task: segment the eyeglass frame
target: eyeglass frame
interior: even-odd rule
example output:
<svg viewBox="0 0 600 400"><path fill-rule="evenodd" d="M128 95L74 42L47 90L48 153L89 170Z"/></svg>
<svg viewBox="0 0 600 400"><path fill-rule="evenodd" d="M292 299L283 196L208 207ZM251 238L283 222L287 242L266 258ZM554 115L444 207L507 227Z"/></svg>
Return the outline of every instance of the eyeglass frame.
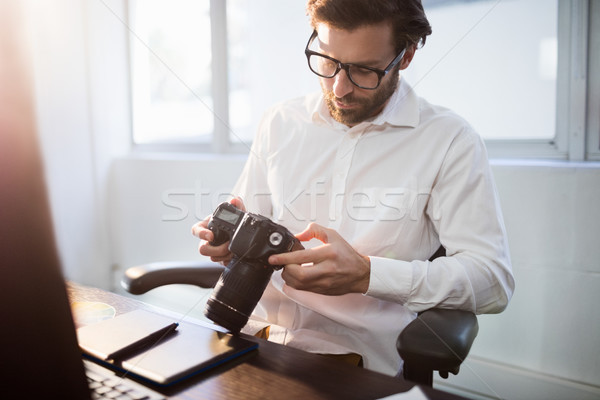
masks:
<svg viewBox="0 0 600 400"><path fill-rule="evenodd" d="M305 53L310 70L318 76L325 78L333 78L343 69L346 73L351 83L359 88L367 90L374 90L378 88L382 80L403 58L407 49L406 46L384 70L359 64L353 63L344 63L334 58L309 49L309 47L318 35L318 31L314 30L308 41L305 49ZM375 72L378 77L378 81L376 87L365 87L358 84L353 80L349 70L351 66L366 69ZM310 60L310 55L320 56L336 63L337 64L335 72L330 76L321 75L314 70L311 65Z"/></svg>

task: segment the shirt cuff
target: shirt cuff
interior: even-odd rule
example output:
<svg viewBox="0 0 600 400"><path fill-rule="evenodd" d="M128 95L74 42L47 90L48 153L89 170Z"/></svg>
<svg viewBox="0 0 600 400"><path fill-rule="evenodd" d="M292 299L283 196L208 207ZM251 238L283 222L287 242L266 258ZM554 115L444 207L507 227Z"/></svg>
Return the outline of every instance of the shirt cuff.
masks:
<svg viewBox="0 0 600 400"><path fill-rule="evenodd" d="M376 257L370 256L371 264L369 287L365 295L392 302L403 304L407 302L410 297L413 279L413 267L410 262L380 257Z"/></svg>

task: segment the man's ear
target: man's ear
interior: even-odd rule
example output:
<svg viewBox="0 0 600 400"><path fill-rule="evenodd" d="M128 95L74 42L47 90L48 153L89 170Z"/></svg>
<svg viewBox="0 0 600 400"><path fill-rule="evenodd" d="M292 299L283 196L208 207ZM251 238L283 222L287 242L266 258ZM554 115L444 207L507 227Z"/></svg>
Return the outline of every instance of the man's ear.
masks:
<svg viewBox="0 0 600 400"><path fill-rule="evenodd" d="M400 70L404 70L405 69L409 66L415 54L416 49L416 45L413 44L408 47L404 55L400 64Z"/></svg>

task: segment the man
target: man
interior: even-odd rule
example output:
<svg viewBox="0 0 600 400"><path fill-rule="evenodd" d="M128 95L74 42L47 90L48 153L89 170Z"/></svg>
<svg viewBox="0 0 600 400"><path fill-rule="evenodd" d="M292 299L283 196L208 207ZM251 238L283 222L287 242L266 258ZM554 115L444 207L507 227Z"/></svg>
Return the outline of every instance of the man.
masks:
<svg viewBox="0 0 600 400"><path fill-rule="evenodd" d="M297 234L308 249L272 256L268 262L286 267L275 273L244 332L268 331L269 340L319 353L361 356L366 368L393 375L401 370L402 363L394 347L400 331L421 311L435 307L464 309L479 313L498 313L506 307L514 287L507 244L499 203L482 140L466 122L448 110L419 99L399 73L409 66L418 46L423 45L431 30L419 0L309 0L307 8L314 32L305 48L310 69L319 76L322 92L273 106L264 116L244 170L233 191L237 197L230 202L242 209L268 216ZM231 257L226 244L215 248L207 243L214 239L204 220L193 227L193 233L201 239L200 252L216 261L227 262ZM446 256L427 261L443 245Z"/></svg>

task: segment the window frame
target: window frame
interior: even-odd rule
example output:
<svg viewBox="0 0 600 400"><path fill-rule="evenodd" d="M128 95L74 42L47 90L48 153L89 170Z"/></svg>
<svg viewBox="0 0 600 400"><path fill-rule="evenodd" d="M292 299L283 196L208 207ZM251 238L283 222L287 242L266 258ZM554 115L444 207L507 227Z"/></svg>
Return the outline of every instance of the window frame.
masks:
<svg viewBox="0 0 600 400"><path fill-rule="evenodd" d="M573 161L600 160L600 86L600 74L590 71L600 71L600 5L589 0L558 0L557 42L558 46L558 58L556 88L556 131L553 139L485 139L486 145L491 158L564 160ZM133 151L144 153L152 152L165 153L199 153L217 155L248 153L251 143L232 142L229 118L227 7L227 0L210 0L212 63L212 88L214 125L211 143L204 143L167 141L160 143L133 143L133 126L131 134ZM133 10L130 3L137 0L129 0L129 11ZM130 75L134 67L130 61Z"/></svg>
<svg viewBox="0 0 600 400"><path fill-rule="evenodd" d="M217 155L222 154L240 154L249 153L250 143L234 143L230 140L229 99L227 41L227 21L226 0L210 0L211 40L211 94L213 101L213 129L210 143L196 141L192 139L183 141L169 140L150 143L135 143L132 123L130 138L133 153L192 153ZM133 76L135 69L132 41L140 40L132 30L128 36L128 54L130 90L130 109L134 111ZM135 2L144 0L127 0L127 18L129 25L135 27L133 22L135 10Z"/></svg>
<svg viewBox="0 0 600 400"><path fill-rule="evenodd" d="M594 117L590 105L599 103L598 77L588 73L598 69L598 46L589 46L590 40L598 41L593 35L598 35L599 7L590 7L590 0L559 0L557 28L558 56L556 87L556 129L554 138L550 140L541 139L537 140L498 140L489 139L485 141L491 158L549 159L575 161L600 160L598 124L593 121Z"/></svg>
<svg viewBox="0 0 600 400"><path fill-rule="evenodd" d="M588 72L586 90L587 102L586 139L586 161L596 161L600 160L600 59L600 4L596 1L588 1L589 22L588 31L588 44L587 53L588 57L587 70Z"/></svg>

